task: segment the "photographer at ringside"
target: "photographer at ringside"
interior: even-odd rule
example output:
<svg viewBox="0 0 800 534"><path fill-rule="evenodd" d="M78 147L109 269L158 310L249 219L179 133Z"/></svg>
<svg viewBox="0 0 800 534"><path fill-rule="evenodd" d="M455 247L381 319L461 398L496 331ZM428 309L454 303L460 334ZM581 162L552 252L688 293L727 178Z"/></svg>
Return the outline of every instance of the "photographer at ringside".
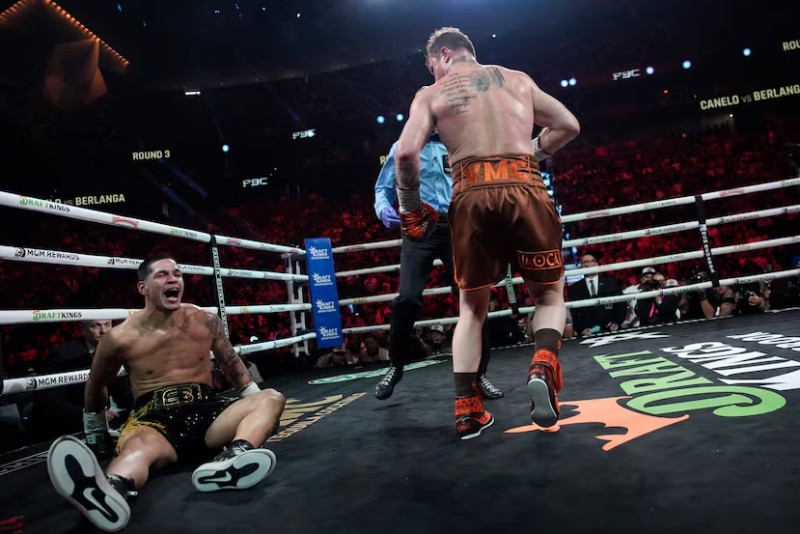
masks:
<svg viewBox="0 0 800 534"><path fill-rule="evenodd" d="M678 306L682 320L703 318L710 319L716 316L726 295L720 293L719 288L710 287L706 289L699 289L689 290L681 294ZM690 275L685 281L685 285L692 285L710 281L708 273L704 271L699 271ZM726 297L733 298L732 292ZM726 293L731 290L726 287Z"/></svg>
<svg viewBox="0 0 800 534"><path fill-rule="evenodd" d="M645 326L654 324L675 322L677 319L677 312L679 304L679 295L672 293L638 300L636 304L637 325ZM650 280L646 281L641 284L641 292L664 289L666 286L666 278L664 274L656 271L652 276Z"/></svg>
<svg viewBox="0 0 800 534"><path fill-rule="evenodd" d="M738 285L733 287L735 307L735 315L748 315L758 313L762 313L769 309L769 300L771 291L771 287L769 281L758 281L750 283Z"/></svg>
<svg viewBox="0 0 800 534"><path fill-rule="evenodd" d="M621 326L627 328L672 322L676 321L679 299L678 294L673 293L647 298L629 300L627 318ZM624 290L622 294L637 294L643 292L662 290L666 287L666 278L664 274L651 267L645 267L640 276L640 284L628 287Z"/></svg>
<svg viewBox="0 0 800 534"><path fill-rule="evenodd" d="M800 307L800 276L792 276L794 277L778 278L773 280L770 287L771 291L769 303L771 309L784 309L796 307ZM791 258L788 269L800 269L800 254Z"/></svg>

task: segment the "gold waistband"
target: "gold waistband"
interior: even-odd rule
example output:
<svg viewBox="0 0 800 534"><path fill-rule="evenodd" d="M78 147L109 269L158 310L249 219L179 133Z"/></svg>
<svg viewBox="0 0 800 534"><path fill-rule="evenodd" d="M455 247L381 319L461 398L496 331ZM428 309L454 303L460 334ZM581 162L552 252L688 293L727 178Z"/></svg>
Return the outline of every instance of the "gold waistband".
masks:
<svg viewBox="0 0 800 534"><path fill-rule="evenodd" d="M135 404L137 408L148 404L152 408L167 408L192 403L209 399L213 396L212 388L207 385L198 383L187 383L174 385L158 389L143 395L136 400Z"/></svg>

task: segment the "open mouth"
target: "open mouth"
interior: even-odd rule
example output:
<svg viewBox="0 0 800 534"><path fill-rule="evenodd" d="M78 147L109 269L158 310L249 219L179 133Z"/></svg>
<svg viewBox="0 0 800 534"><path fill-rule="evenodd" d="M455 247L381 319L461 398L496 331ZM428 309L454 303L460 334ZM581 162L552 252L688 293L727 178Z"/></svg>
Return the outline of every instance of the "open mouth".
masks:
<svg viewBox="0 0 800 534"><path fill-rule="evenodd" d="M165 290L164 295L167 300L171 302L177 302L180 294L179 289L175 288L170 288L170 289Z"/></svg>

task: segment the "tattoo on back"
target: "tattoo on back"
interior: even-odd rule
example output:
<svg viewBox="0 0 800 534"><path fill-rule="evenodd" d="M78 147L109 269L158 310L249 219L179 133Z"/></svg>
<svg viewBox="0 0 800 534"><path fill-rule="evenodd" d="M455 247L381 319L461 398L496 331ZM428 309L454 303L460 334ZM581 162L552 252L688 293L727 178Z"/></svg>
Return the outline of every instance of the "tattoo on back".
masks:
<svg viewBox="0 0 800 534"><path fill-rule="evenodd" d="M505 78L497 67L490 67L488 70L491 76L493 84L499 87L503 87L505 83Z"/></svg>
<svg viewBox="0 0 800 534"><path fill-rule="evenodd" d="M505 83L505 78L497 67L479 68L469 73L452 73L443 84L439 94L457 115L468 113L471 101L477 97L477 93L484 93L495 87L503 87Z"/></svg>
<svg viewBox="0 0 800 534"><path fill-rule="evenodd" d="M470 82L470 86L478 92L484 92L488 91L491 85L491 80L489 76L485 71L481 70L477 70L472 72L469 76Z"/></svg>

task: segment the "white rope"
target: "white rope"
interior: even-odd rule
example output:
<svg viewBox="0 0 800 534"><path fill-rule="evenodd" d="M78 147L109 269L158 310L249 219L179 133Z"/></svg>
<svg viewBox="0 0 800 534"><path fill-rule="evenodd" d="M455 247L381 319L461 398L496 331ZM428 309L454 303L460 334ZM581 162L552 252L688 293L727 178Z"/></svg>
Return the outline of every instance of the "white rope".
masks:
<svg viewBox="0 0 800 534"><path fill-rule="evenodd" d="M0 310L0 325L15 324L32 324L45 323L108 320L119 320L126 319L141 309L64 309L22 310ZM286 304L235 306L226 307L227 313L233 315L281 313L285 312L309 310L313 305L306 303L300 304ZM214 314L218 313L218 307L200 307L204 310Z"/></svg>
<svg viewBox="0 0 800 534"><path fill-rule="evenodd" d="M297 255L305 255L306 251L299 248L272 244L251 240L215 235L215 239L218 245L223 245L242 248L246 248L269 252L287 253Z"/></svg>
<svg viewBox="0 0 800 534"><path fill-rule="evenodd" d="M88 379L89 369L68 372L30 377L7 379L3 381L3 396L12 394L52 388L73 384L85 383ZM306 340L316 338L316 333L308 333L300 336L247 345L234 346L234 350L239 354L248 354L282 347ZM118 375L125 375L125 370L121 369Z"/></svg>
<svg viewBox="0 0 800 534"><path fill-rule="evenodd" d="M339 300L339 306L346 306L351 304L356 305L370 303L390 301L397 297L400 293L394 293L390 294L379 295L346 299ZM425 296L451 293L452 289L449 287L429 288L424 290L422 294Z"/></svg>
<svg viewBox="0 0 800 534"><path fill-rule="evenodd" d="M266 350L269 350L286 346L306 340L316 339L316 333L311 332L298 336L247 345L234 347L238 354L249 354Z"/></svg>
<svg viewBox="0 0 800 534"><path fill-rule="evenodd" d="M696 199L692 196L686 196L677 198L626 206L562 216L561 221L563 224L624 214L647 211L682 205L694 204Z"/></svg>
<svg viewBox="0 0 800 534"><path fill-rule="evenodd" d="M388 272L400 270L400 264L389 265L380 267L360 269L356 270L337 272L336 275L337 278L367 274L382 272ZM433 263L434 266L442 266L444 265L442 261L436 258Z"/></svg>
<svg viewBox="0 0 800 534"><path fill-rule="evenodd" d="M163 224L110 213L56 203L49 201L0 191L0 205L26 210L93 222L120 227L183 238L206 243L210 242L211 236L207 233Z"/></svg>
<svg viewBox="0 0 800 534"><path fill-rule="evenodd" d="M99 256L79 253L20 247L0 245L0 259L22 262L55 264L60 265L72 265L86 267L121 269L137 269L142 260L127 258Z"/></svg>
<svg viewBox="0 0 800 534"><path fill-rule="evenodd" d="M107 268L136 270L143 260L130 258L101 256L78 253L8 246L0 245L0 259L14 261L63 265L71 265L85 267ZM308 275L294 275L285 273L222 268L221 273L223 277L278 280L307 281ZM204 266L178 264L182 271L186 274L194 274L210 276L214 274L213 268Z"/></svg>
<svg viewBox="0 0 800 534"><path fill-rule="evenodd" d="M227 306L226 310L229 315L260 314L281 313L295 311L303 311L312 309L312 304L278 304L276 305L256 305L234 306Z"/></svg>
<svg viewBox="0 0 800 534"><path fill-rule="evenodd" d="M209 234L131 218L0 192L0 205L47 213L205 242L211 242ZM0 246L0 258L18 261L126 269L136 269L141 260L18 247ZM54 309L50 310L0 310L0 324L14 324L124 319L139 310L119 309ZM86 381L88 370L69 373L5 380L4 384L5 394ZM571 269L569 275L591 274L703 258L703 251L692 251L589 268ZM712 288L712 282L623 295L567 302L568 308L581 308ZM564 216L561 221L565 223L694 203L695 197L679 198ZM671 233L697 228L698 222L687 222L647 229L566 241L563 246L574 246ZM703 194L701 199L709 200L800 185L800 178L785 180ZM712 256L792 244L800 242L800 235L711 249ZM708 226L799 212L800 205L796 205L709 219ZM227 308L229 314L277 313L312 309L310 303L294 304L235 306ZM300 255L306 253L301 249L221 236L217 236L217 244ZM316 338L316 333L307 333L300 336L234 347L238 354L247 354L282 347ZM237 269L222 269L223 276L298 281L308 281L308 276ZM723 279L721 285L742 284L800 275L800 269ZM401 244L401 239L333 248L334 254L392 247ZM393 300L398 293L340 300L340 306ZM399 264L337 273L338 277L399 270ZM390 329L390 324L343 329L344 334ZM190 274L213 274L213 268L181 264L182 270ZM457 323L458 317L417 321L414 326ZM451 287L424 289L423 296L451 293ZM513 315L510 309L488 313L490 318ZM521 314L533 313L535 306L519 308ZM512 278L512 284L523 283L523 278ZM207 307L203 310L217 313L217 307ZM442 265L438 259L433 265ZM505 285L503 280L496 287Z"/></svg>
<svg viewBox="0 0 800 534"><path fill-rule="evenodd" d="M796 243L800 243L800 235L790 237L771 239L728 246L712 248L711 251L712 255L722 255L751 250L755 250Z"/></svg>
<svg viewBox="0 0 800 534"><path fill-rule="evenodd" d="M402 240L400 239L386 241L351 245L332 248L332 253L336 254L339 253L345 253L394 247L402 245Z"/></svg>
<svg viewBox="0 0 800 534"><path fill-rule="evenodd" d="M574 247L607 242L626 240L642 237L660 235L699 228L699 222L693 221L691 222L678 223L659 227L655 227L642 230L631 231L592 237L578 239L566 240L562 241L562 248Z"/></svg>
<svg viewBox="0 0 800 534"><path fill-rule="evenodd" d="M711 200L742 195L746 194L796 186L800 185L800 178L791 178L783 180L760 184L735 188L714 192L705 193L701 195L702 200Z"/></svg>
<svg viewBox="0 0 800 534"><path fill-rule="evenodd" d="M760 218L777 216L800 212L800 205L794 205L785 207L762 210L707 219L706 225L710 226L750 220Z"/></svg>
<svg viewBox="0 0 800 534"><path fill-rule="evenodd" d="M642 211L647 211L681 205L693 204L697 201L694 196L685 196L676 198L600 210L561 216L561 223L568 223L619 215ZM800 185L800 178L792 178L755 185L701 194L702 200L711 200L751 193L791 187Z"/></svg>
<svg viewBox="0 0 800 534"><path fill-rule="evenodd" d="M306 275L296 275L277 272L257 271L238 269L233 269L223 268L220 270L223 277L262 279L289 281L300 281L298 282L308 281L309 277Z"/></svg>

